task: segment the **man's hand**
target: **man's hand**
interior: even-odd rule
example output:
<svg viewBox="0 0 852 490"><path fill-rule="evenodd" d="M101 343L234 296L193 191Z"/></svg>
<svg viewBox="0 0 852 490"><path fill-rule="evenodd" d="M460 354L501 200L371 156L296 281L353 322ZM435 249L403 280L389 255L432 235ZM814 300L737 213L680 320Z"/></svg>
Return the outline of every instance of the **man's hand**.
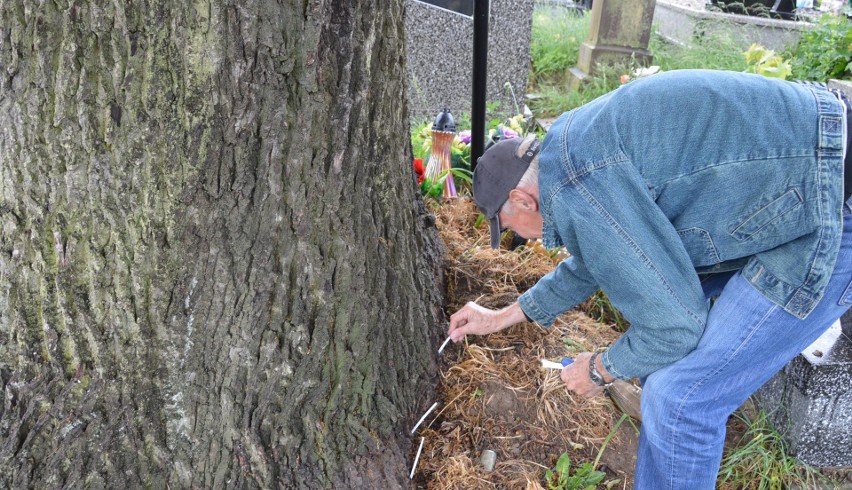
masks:
<svg viewBox="0 0 852 490"><path fill-rule="evenodd" d="M451 316L448 333L452 340L456 343L463 339L466 334L484 335L499 331L512 325L527 320L517 301L508 307L501 310L491 310L483 307L473 302L469 302Z"/></svg>
<svg viewBox="0 0 852 490"><path fill-rule="evenodd" d="M568 389L584 397L589 398L596 396L603 392L604 388L595 384L589 377L589 364L592 353L583 353L574 358L574 362L562 369L560 376ZM610 381L612 378L609 373L602 369L602 364L598 363L598 370L604 377L605 381Z"/></svg>

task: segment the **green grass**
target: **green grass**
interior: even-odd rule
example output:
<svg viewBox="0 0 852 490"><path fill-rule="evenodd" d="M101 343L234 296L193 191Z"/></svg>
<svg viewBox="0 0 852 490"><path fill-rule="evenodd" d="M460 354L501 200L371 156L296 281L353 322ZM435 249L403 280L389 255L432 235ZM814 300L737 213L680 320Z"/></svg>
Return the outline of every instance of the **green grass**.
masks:
<svg viewBox="0 0 852 490"><path fill-rule="evenodd" d="M635 62L604 68L586 81L578 91L569 89L569 69L577 64L581 42L588 36L590 19L588 14L579 16L564 8L539 4L534 11L531 45L532 68L528 92L536 97L528 103L538 117L553 117L582 105L620 86L622 75L631 74L639 65ZM695 32L700 32L688 46L672 43L666 40L654 30L649 43L649 50L653 56L653 64L660 66L662 71L699 68L742 72L748 69L742 44L736 40L738 27L715 19L711 28L698 26ZM849 60L852 52L852 22L842 17L824 16L819 21L817 27L805 33L796 47L781 54L792 64L794 78L823 81L829 78L852 78L852 64Z"/></svg>
<svg viewBox="0 0 852 490"><path fill-rule="evenodd" d="M618 309L614 307L608 297L602 290L599 290L594 294L590 298L580 305L580 308L595 321L609 325L619 332L625 332L630 326L629 322L625 319Z"/></svg>
<svg viewBox="0 0 852 490"><path fill-rule="evenodd" d="M541 82L546 83L562 80L567 80L567 70L575 64L578 57L580 43L587 37L589 26L588 16L578 16L569 14L566 8L548 6L537 6L533 15L531 42L530 48L532 63L531 83Z"/></svg>
<svg viewBox="0 0 852 490"><path fill-rule="evenodd" d="M653 63L660 66L662 70L666 71L678 69L707 69L741 71L745 71L747 66L742 47L730 36L722 26L717 25L715 34L710 34L694 39L690 46L677 45L667 41L655 32L651 38L649 45L649 49L655 57Z"/></svg>
<svg viewBox="0 0 852 490"><path fill-rule="evenodd" d="M570 90L568 86L568 70L576 64L580 45L588 34L590 15L578 16L563 8L539 5L534 12L531 44L532 70L528 92L536 96L529 104L538 117L553 117L584 104L620 86L621 75L632 73L639 65L633 62L601 69L599 73L592 77L578 90ZM654 56L653 64L660 66L663 71L692 68L701 68L740 71L744 71L747 66L740 47L717 26L718 34L697 39L688 47L670 43L654 32L649 43L649 49Z"/></svg>
<svg viewBox="0 0 852 490"><path fill-rule="evenodd" d="M738 411L735 415L747 428L740 441L727 449L723 459L717 481L717 488L725 490L729 489L770 490L789 488L821 488L825 485L832 486L821 473L815 469L800 463L794 458L786 454L786 446L781 436L770 423L765 412L756 410L751 403L747 403L745 408Z"/></svg>
<svg viewBox="0 0 852 490"><path fill-rule="evenodd" d="M621 75L632 71L631 67L617 66L602 68L600 73L586 80L581 90L571 90L568 85L567 79L558 83L551 81L541 83L528 90L538 98L530 101L530 106L537 117L555 117L566 111L573 109L593 100L619 87Z"/></svg>

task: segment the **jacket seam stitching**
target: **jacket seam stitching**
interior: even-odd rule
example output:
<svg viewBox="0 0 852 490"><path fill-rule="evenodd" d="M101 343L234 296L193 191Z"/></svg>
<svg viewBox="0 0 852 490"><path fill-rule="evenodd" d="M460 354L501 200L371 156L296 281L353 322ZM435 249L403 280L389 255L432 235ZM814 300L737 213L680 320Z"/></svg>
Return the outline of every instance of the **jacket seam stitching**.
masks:
<svg viewBox="0 0 852 490"><path fill-rule="evenodd" d="M677 176L655 184L655 187L663 186L683 178L698 174L710 169L714 169L718 167L746 162L751 162L788 159L800 158L808 156L814 156L813 149L811 149L800 154L794 155L773 157L769 156L757 158L743 158L732 160L727 160L714 163L693 171L677 175Z"/></svg>
<svg viewBox="0 0 852 490"><path fill-rule="evenodd" d="M796 316L800 316L790 310L795 309L793 303L802 295L808 296L808 315L812 310L814 305L822 298L823 294L819 294L814 299L813 294L807 292L811 289L815 273L815 265L820 256L824 254L822 250L825 240L826 228L821 221L820 229L812 260L808 267L808 273L802 284L794 290L789 299L783 308ZM823 150L822 142L825 135L821 124L820 123L818 139L819 145L817 149L817 188L822 189L824 182L824 155L818 150ZM822 104L822 97L813 89L812 94L817 101L818 107L818 113L820 117L831 112L823 111ZM823 193L820 193L816 199L820 217L826 217L825 212L823 198ZM828 155L830 159L833 155Z"/></svg>

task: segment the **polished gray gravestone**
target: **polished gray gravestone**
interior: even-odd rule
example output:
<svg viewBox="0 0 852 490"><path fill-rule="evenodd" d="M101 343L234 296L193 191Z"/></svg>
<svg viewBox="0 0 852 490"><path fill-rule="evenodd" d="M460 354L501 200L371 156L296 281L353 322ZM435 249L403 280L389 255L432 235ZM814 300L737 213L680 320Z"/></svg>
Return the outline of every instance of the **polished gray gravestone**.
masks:
<svg viewBox="0 0 852 490"><path fill-rule="evenodd" d="M472 96L472 70L473 20L470 16L417 0L405 0L406 59L408 75L408 95L411 120L420 121L432 119L446 106L455 114L470 113ZM534 0L490 0L487 100L493 107L498 102L491 115L513 116L523 109L530 64L530 43Z"/></svg>

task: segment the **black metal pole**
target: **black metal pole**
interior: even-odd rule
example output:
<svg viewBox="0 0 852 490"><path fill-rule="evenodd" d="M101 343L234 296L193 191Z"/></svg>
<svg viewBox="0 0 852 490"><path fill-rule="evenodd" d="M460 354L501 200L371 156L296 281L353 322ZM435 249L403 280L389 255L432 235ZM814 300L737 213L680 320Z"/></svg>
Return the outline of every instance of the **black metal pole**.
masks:
<svg viewBox="0 0 852 490"><path fill-rule="evenodd" d="M471 135L471 169L475 168L478 159L484 151L485 132L487 73L488 28L489 6L489 0L475 0L473 20L473 50L472 54L473 60L472 84Z"/></svg>

